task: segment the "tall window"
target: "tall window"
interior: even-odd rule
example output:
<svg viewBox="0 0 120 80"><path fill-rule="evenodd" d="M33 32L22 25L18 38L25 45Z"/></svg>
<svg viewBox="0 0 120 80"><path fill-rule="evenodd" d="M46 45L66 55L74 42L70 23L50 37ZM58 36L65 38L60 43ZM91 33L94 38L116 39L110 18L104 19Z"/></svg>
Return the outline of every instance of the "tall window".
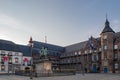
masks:
<svg viewBox="0 0 120 80"><path fill-rule="evenodd" d="M107 35L104 35L104 39L107 39Z"/></svg>
<svg viewBox="0 0 120 80"><path fill-rule="evenodd" d="M92 53L92 50L90 50L90 53Z"/></svg>
<svg viewBox="0 0 120 80"><path fill-rule="evenodd" d="M118 68L118 63L115 63L114 66L117 71Z"/></svg>
<svg viewBox="0 0 120 80"><path fill-rule="evenodd" d="M95 54L93 57L94 60L92 61L97 61L97 56Z"/></svg>
<svg viewBox="0 0 120 80"><path fill-rule="evenodd" d="M5 71L5 65L1 65L1 71Z"/></svg>
<svg viewBox="0 0 120 80"><path fill-rule="evenodd" d="M101 48L99 48L99 51L101 51Z"/></svg>
<svg viewBox="0 0 120 80"><path fill-rule="evenodd" d="M9 56L9 64L12 64L12 56Z"/></svg>
<svg viewBox="0 0 120 80"><path fill-rule="evenodd" d="M108 49L107 48L106 44L104 47L104 50Z"/></svg>
<svg viewBox="0 0 120 80"><path fill-rule="evenodd" d="M116 53L114 53L114 59L118 59L118 54Z"/></svg>
<svg viewBox="0 0 120 80"><path fill-rule="evenodd" d="M85 54L87 54L87 51L85 49Z"/></svg>
<svg viewBox="0 0 120 80"><path fill-rule="evenodd" d="M114 49L118 49L118 45L114 45Z"/></svg>
<svg viewBox="0 0 120 80"><path fill-rule="evenodd" d="M75 52L75 55L77 55L77 52Z"/></svg>
<svg viewBox="0 0 120 80"><path fill-rule="evenodd" d="M18 58L16 56L15 61L15 63L18 63Z"/></svg>
<svg viewBox="0 0 120 80"><path fill-rule="evenodd" d="M79 51L78 54L81 55L81 51Z"/></svg>

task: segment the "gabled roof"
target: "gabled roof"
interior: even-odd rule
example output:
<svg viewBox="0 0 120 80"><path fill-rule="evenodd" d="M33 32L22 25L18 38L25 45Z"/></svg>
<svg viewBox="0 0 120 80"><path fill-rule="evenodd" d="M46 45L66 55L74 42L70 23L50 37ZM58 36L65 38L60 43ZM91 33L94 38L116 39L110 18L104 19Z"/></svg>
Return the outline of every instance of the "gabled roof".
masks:
<svg viewBox="0 0 120 80"><path fill-rule="evenodd" d="M105 26L102 32L101 33L111 32L115 33L111 27L109 26L109 22L106 18Z"/></svg>

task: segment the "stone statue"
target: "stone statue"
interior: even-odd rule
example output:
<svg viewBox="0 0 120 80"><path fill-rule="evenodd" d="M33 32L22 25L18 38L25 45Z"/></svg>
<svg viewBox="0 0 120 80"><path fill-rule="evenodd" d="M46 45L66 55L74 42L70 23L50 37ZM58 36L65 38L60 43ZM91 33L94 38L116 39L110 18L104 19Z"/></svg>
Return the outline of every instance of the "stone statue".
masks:
<svg viewBox="0 0 120 80"><path fill-rule="evenodd" d="M41 51L40 52L42 57L47 58L47 48L42 47Z"/></svg>

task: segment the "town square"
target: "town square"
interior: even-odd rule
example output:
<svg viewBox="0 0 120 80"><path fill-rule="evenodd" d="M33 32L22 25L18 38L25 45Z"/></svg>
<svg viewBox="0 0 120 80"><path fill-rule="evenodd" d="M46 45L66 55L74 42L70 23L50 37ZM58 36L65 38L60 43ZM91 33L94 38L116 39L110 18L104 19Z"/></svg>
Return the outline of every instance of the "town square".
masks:
<svg viewBox="0 0 120 80"><path fill-rule="evenodd" d="M120 1L118 0L115 1L111 0L0 0L0 80L119 80L120 78L120 14L120 10L119 12L120 4L119 6Z"/></svg>
<svg viewBox="0 0 120 80"><path fill-rule="evenodd" d="M38 77L33 78L33 80L119 80L120 78L120 74L85 74L84 76L81 74L77 74L75 75L63 76L59 76L45 77L40 77L36 78ZM28 77L23 76L11 75L12 76L4 75L0 75L0 80L30 80L30 78Z"/></svg>

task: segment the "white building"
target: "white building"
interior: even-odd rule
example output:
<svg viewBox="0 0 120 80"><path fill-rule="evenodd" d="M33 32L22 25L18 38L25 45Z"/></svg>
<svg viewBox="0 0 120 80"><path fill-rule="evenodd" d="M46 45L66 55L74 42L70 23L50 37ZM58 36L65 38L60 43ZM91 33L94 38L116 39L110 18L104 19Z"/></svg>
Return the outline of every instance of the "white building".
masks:
<svg viewBox="0 0 120 80"><path fill-rule="evenodd" d="M20 70L22 68L23 58L23 54L21 52L17 52L2 50L0 50L0 73L14 73L15 70Z"/></svg>

